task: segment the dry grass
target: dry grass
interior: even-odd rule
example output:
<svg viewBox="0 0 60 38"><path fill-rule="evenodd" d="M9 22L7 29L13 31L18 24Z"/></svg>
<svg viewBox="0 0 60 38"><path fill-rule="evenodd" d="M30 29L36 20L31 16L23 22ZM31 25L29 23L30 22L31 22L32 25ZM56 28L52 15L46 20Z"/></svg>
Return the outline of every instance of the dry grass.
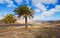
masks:
<svg viewBox="0 0 60 38"><path fill-rule="evenodd" d="M23 27L24 28L19 27L21 28L12 26L5 28L0 28L0 38L59 38L60 36L60 28L50 28L44 27L43 23L41 26L40 24L36 26L29 26L31 27L27 28L27 30Z"/></svg>

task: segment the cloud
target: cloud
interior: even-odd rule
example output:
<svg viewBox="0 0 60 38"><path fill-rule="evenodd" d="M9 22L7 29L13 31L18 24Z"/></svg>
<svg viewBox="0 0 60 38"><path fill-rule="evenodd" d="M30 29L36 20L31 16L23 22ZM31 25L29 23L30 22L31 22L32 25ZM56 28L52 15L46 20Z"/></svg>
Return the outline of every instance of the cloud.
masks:
<svg viewBox="0 0 60 38"><path fill-rule="evenodd" d="M52 16L55 12L56 14L56 10L54 9L50 9L52 10L42 12L42 14L40 15L47 16Z"/></svg>
<svg viewBox="0 0 60 38"><path fill-rule="evenodd" d="M4 4L4 1L2 0L0 0L0 3Z"/></svg>
<svg viewBox="0 0 60 38"><path fill-rule="evenodd" d="M34 0L32 0L33 4L39 9L43 10L44 12L46 9L46 7L40 2L39 1L39 0L38 1Z"/></svg>
<svg viewBox="0 0 60 38"><path fill-rule="evenodd" d="M40 12L40 9L35 9L35 12Z"/></svg>
<svg viewBox="0 0 60 38"><path fill-rule="evenodd" d="M60 5L56 5L56 8L55 6L56 11L60 11Z"/></svg>
<svg viewBox="0 0 60 38"><path fill-rule="evenodd" d="M22 2L22 0L13 0L20 5Z"/></svg>
<svg viewBox="0 0 60 38"><path fill-rule="evenodd" d="M48 11L44 11L41 15L47 16L51 16L56 13L59 12L60 12L60 5L56 5L55 8L53 8Z"/></svg>
<svg viewBox="0 0 60 38"><path fill-rule="evenodd" d="M14 3L13 4L13 0L0 0L1 5L2 4L6 4L7 2L7 7L16 7ZM16 3L20 5L23 1L24 0L14 0ZM26 3L29 4L29 0L26 0Z"/></svg>
<svg viewBox="0 0 60 38"><path fill-rule="evenodd" d="M6 4L7 2L7 7L13 7L11 6L15 7L15 6L12 0L0 0L1 5L2 4Z"/></svg>
<svg viewBox="0 0 60 38"><path fill-rule="evenodd" d="M33 20L47 20L47 18L45 16L41 15L37 16L34 16Z"/></svg>
<svg viewBox="0 0 60 38"><path fill-rule="evenodd" d="M39 1L35 0L32 0L33 3L36 4L42 3L47 4L55 4L59 1L57 0L37 0Z"/></svg>
<svg viewBox="0 0 60 38"><path fill-rule="evenodd" d="M39 2L46 4L56 4L57 2L57 0L40 0Z"/></svg>
<svg viewBox="0 0 60 38"><path fill-rule="evenodd" d="M57 0L41 0L35 1L37 0L32 0L32 3L38 8L44 11L48 10L46 9L48 8L44 6L43 3L46 4L56 4L57 2Z"/></svg>
<svg viewBox="0 0 60 38"><path fill-rule="evenodd" d="M38 19L44 20L44 19L50 19L46 17L51 17L52 15L60 11L60 5L56 5L55 8L53 8L49 10L47 9L49 6L46 7L45 6L44 4L53 4L53 5L56 4L58 2L58 0L38 0L37 2L36 0L32 0L32 2L38 8L35 10L36 11L38 12L40 10L41 11L42 10L42 13L38 16L33 17L36 19L37 18ZM51 20L52 18L50 18ZM38 9L40 9L38 10ZM48 10L48 11L47 11Z"/></svg>
<svg viewBox="0 0 60 38"><path fill-rule="evenodd" d="M8 2L8 5L6 6L11 7L13 6L14 8L15 6L12 0L5 0L7 4Z"/></svg>
<svg viewBox="0 0 60 38"><path fill-rule="evenodd" d="M5 17L0 16L0 20L4 18Z"/></svg>
<svg viewBox="0 0 60 38"><path fill-rule="evenodd" d="M45 11L47 10L45 6L42 4L40 3L34 6L38 7L37 8L42 10Z"/></svg>
<svg viewBox="0 0 60 38"><path fill-rule="evenodd" d="M29 0L26 0L26 3L29 4Z"/></svg>
<svg viewBox="0 0 60 38"><path fill-rule="evenodd" d="M39 16L34 16L34 20L52 20L53 19L57 17L52 17L52 15L54 15L56 13L60 12L60 5L56 5L55 8L53 8L47 11L43 11ZM60 19L59 17L58 19ZM38 13L38 10L37 11ZM36 18L37 18L38 19L36 19Z"/></svg>

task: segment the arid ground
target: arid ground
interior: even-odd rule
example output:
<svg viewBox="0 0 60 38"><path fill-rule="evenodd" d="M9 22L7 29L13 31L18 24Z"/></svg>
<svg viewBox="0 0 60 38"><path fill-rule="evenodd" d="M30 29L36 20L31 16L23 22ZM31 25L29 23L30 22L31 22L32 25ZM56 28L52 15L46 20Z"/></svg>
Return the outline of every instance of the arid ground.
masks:
<svg viewBox="0 0 60 38"><path fill-rule="evenodd" d="M43 27L41 24L40 29L38 25L35 26L30 26L29 28L25 29L23 25L23 29L22 27L21 29L22 26L18 26L17 27L15 26L11 26L7 27L3 28L5 27L0 27L0 38L60 38L60 27ZM52 25L52 24L51 23L51 25Z"/></svg>

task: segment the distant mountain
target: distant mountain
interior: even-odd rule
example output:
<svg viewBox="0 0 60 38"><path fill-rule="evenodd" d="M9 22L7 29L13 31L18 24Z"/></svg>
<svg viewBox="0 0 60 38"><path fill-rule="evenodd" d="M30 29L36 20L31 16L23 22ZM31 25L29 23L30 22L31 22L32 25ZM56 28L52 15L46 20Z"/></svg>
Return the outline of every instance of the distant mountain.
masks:
<svg viewBox="0 0 60 38"><path fill-rule="evenodd" d="M40 20L36 20L35 22L40 23L38 22L43 23L41 22L46 23L60 23L60 20L52 20L46 21L42 20L44 21Z"/></svg>
<svg viewBox="0 0 60 38"><path fill-rule="evenodd" d="M45 21L48 22L60 22L60 20L54 20L56 21L51 20L49 21Z"/></svg>
<svg viewBox="0 0 60 38"><path fill-rule="evenodd" d="M56 24L60 24L60 20L54 20L56 21L49 20L51 21L46 21L46 23Z"/></svg>

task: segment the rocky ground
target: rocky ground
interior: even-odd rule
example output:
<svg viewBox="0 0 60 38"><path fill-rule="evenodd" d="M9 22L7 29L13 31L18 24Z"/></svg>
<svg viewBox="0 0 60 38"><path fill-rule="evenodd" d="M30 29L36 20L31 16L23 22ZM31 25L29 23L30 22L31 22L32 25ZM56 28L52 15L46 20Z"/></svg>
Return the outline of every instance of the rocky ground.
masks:
<svg viewBox="0 0 60 38"><path fill-rule="evenodd" d="M27 28L29 29L21 28L9 27L5 28L0 28L0 38L60 38L60 28Z"/></svg>

